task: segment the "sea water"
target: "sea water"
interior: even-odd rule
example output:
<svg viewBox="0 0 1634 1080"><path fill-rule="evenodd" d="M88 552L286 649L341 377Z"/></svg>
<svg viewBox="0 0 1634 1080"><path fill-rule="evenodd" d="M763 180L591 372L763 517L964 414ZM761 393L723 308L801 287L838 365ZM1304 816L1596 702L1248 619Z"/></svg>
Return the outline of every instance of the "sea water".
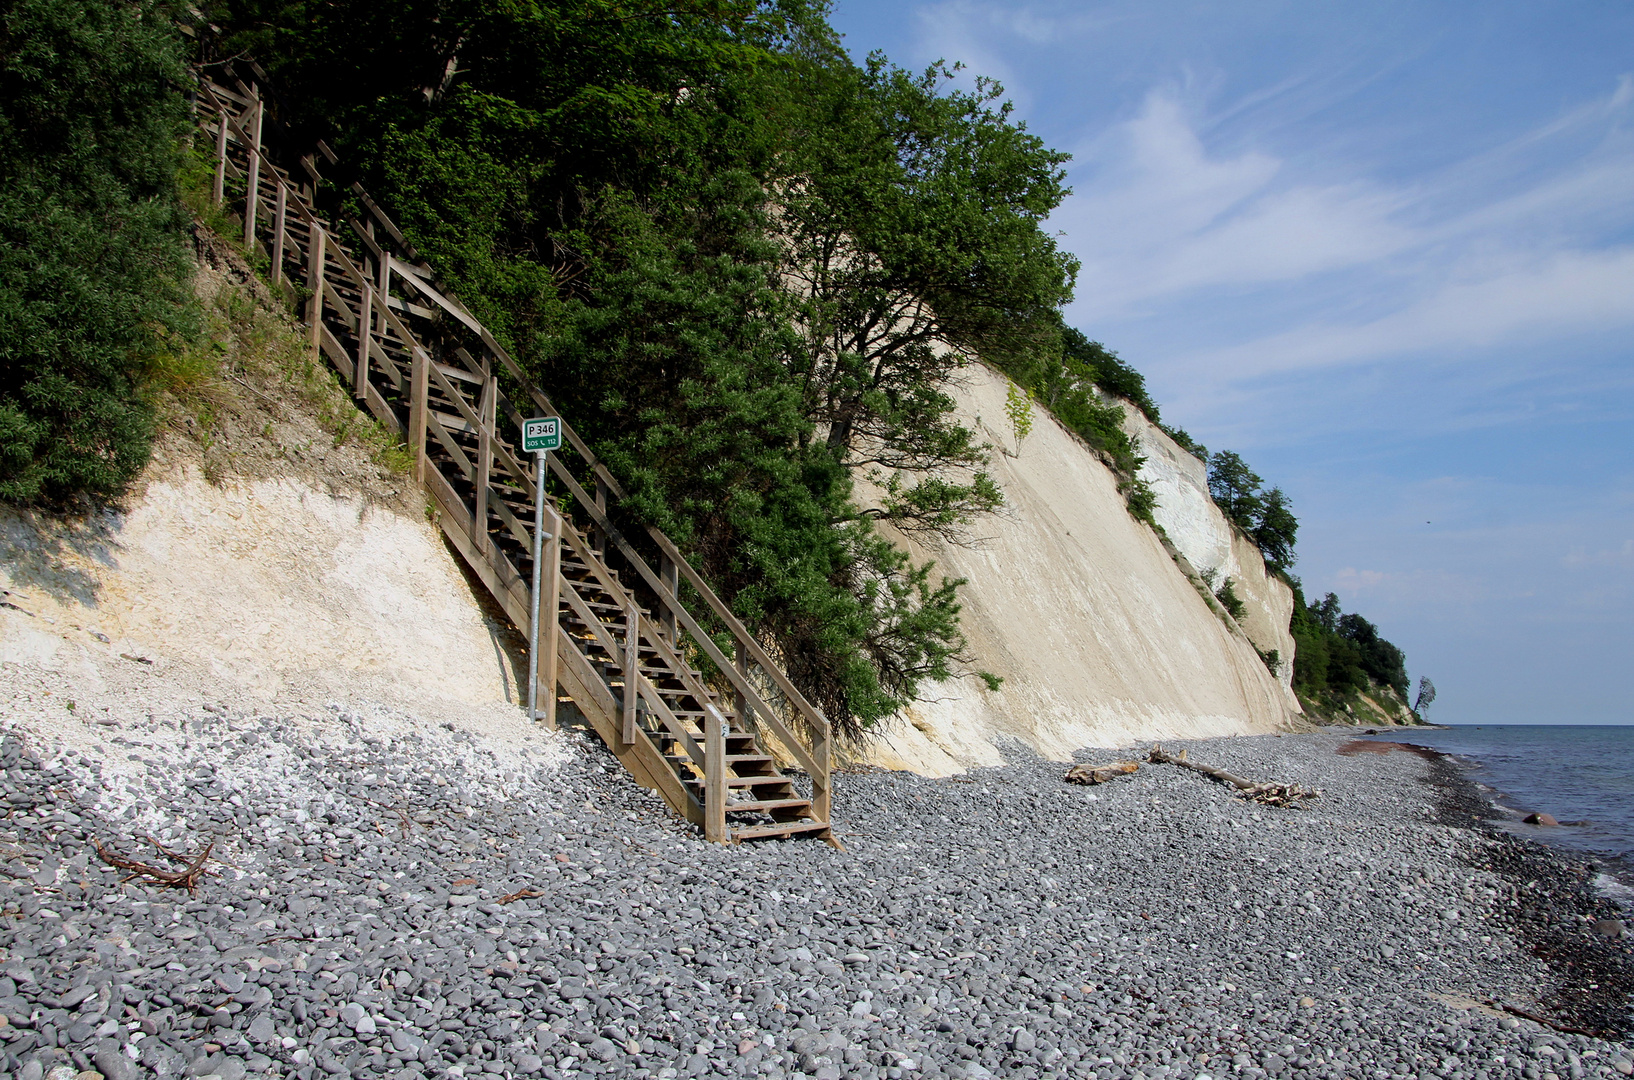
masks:
<svg viewBox="0 0 1634 1080"><path fill-rule="evenodd" d="M1449 754L1469 771L1469 777L1491 790L1493 800L1517 818L1534 812L1547 813L1562 822L1581 822L1548 829L1523 825L1517 829L1545 843L1581 849L1616 859L1625 867L1634 866L1634 726L1540 725L1461 725L1444 728L1412 728L1379 735L1378 739L1424 746Z"/></svg>

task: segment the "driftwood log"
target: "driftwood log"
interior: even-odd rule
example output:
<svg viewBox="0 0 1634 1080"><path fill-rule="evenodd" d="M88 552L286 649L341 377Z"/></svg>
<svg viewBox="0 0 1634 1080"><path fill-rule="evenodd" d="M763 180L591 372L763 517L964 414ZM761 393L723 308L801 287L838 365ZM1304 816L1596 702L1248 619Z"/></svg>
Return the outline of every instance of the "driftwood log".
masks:
<svg viewBox="0 0 1634 1080"><path fill-rule="evenodd" d="M165 887L185 889L191 893L196 892L201 879L210 873L204 868L213 853L214 841L210 841L196 856L187 856L171 851L149 836L149 841L168 859L182 867L178 870L171 871L127 857L93 839L93 845L102 861L119 870L127 872L121 883L136 880Z"/></svg>
<svg viewBox="0 0 1634 1080"><path fill-rule="evenodd" d="M1152 763L1171 764L1197 772L1234 788L1237 795L1265 805L1289 808L1297 807L1302 800L1320 797L1320 790L1297 785L1250 781L1236 776L1220 768L1192 762L1187 759L1187 752L1183 750L1176 756L1168 753L1155 744L1146 759Z"/></svg>
<svg viewBox="0 0 1634 1080"><path fill-rule="evenodd" d="M1087 785L1096 785L1108 782L1118 776L1132 774L1138 770L1139 764L1130 760L1100 765L1076 764L1066 774L1064 778L1065 782Z"/></svg>

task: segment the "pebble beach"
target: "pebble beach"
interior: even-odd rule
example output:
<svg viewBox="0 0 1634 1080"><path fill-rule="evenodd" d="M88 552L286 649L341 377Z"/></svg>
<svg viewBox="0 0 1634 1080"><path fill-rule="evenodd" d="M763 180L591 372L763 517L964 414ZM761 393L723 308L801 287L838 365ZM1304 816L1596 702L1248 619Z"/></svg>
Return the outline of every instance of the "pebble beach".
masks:
<svg viewBox="0 0 1634 1080"><path fill-rule="evenodd" d="M1481 825L1485 806L1453 766L1429 753L1357 752L1348 733L1291 734L1167 745L1242 776L1320 788L1300 810L1259 806L1194 772L1157 764L1092 788L1062 782L1068 765L1013 748L1010 765L942 779L878 771L840 774L834 811L844 852L813 841L712 847L633 782L594 739L571 731L514 738L338 706L307 716L246 715L215 707L94 726L72 739L4 729L5 881L0 887L0 1080L389 1077L405 1080L505 1080L522 1077L1021 1078L1617 1078L1634 1073L1629 1011L1634 962L1618 909L1594 890L1598 866ZM194 892L126 878L99 851L177 874L213 844ZM1091 764L1139 755L1133 749L1080 753Z"/></svg>

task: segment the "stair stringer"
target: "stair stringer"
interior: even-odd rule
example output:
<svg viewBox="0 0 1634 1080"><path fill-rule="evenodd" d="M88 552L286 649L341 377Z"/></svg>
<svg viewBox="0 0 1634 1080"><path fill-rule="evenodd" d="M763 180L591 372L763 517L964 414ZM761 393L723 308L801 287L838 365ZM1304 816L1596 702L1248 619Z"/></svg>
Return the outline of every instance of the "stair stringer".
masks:
<svg viewBox="0 0 1634 1080"><path fill-rule="evenodd" d="M200 79L200 127L217 142L216 203L224 206L223 178L243 182L245 245L268 258L274 286L306 275L308 344L337 370L363 407L408 444L443 534L516 627L531 622L532 500L538 469L509 433L529 414L555 414L555 408L476 319L440 287L400 232L358 185L351 185L369 210L363 223L347 219L351 239L333 230L316 205L322 183L314 155L288 145L253 78L233 80L231 59ZM656 572L610 519L611 500L625 497L620 484L564 420L562 453L548 456L550 479L568 493L551 501L573 550L573 576L546 577L557 682L546 693L565 692L636 781L658 792L678 815L702 827L706 838L728 842L774 836L812 835L839 847L829 826L829 725L667 538L654 528L644 530L657 550ZM754 714L757 724L807 770L812 794L800 797L723 694ZM692 586L706 623L736 638L735 663L680 599L678 578ZM712 662L722 687L709 687L690 659ZM770 825L727 820L744 812L773 818ZM622 583L606 557L621 558L632 579ZM337 159L321 142L316 148L330 164ZM452 319L416 303L427 298Z"/></svg>
<svg viewBox="0 0 1634 1080"><path fill-rule="evenodd" d="M692 824L701 826L704 821L704 808L684 787L670 766L644 733L638 730L634 743L625 744L622 740L622 711L619 701L566 633L558 633L559 677L562 689L585 716L604 743L641 785L657 792L670 807Z"/></svg>

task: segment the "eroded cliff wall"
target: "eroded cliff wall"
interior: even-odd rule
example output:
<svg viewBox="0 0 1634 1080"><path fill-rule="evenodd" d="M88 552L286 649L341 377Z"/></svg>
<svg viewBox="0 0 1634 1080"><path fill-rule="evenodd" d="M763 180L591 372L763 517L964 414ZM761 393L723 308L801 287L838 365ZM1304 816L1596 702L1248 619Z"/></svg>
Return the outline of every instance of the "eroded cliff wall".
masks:
<svg viewBox="0 0 1634 1080"><path fill-rule="evenodd" d="M358 488L338 490L314 475L205 481L194 454L161 452L123 508L68 522L0 507L0 700L62 700L61 720L91 723L106 712L165 711L180 703L214 703L245 711L368 702L413 712L426 719L487 717L521 724L514 657L502 625L487 616L415 499L384 500Z"/></svg>
<svg viewBox="0 0 1634 1080"><path fill-rule="evenodd" d="M975 676L925 687L923 699L885 729L868 758L883 766L946 773L1003 760L1020 745L1047 756L1064 757L1085 746L1118 746L1146 740L1268 732L1289 725L1299 708L1287 688L1269 673L1247 638L1215 613L1151 528L1129 516L1114 476L1097 455L1040 410L1031 433L1018 447L1005 415L1006 378L980 366L967 369L957 394L962 408L996 449L991 470L1007 499L1006 511L980 522L964 545L918 536L902 538L919 558L935 559L944 574L965 578L963 620L975 665L1005 679L999 691L988 691Z"/></svg>
<svg viewBox="0 0 1634 1080"><path fill-rule="evenodd" d="M1132 404L1124 401L1125 428L1145 460L1139 475L1150 485L1158 500L1152 515L1165 534L1196 571L1219 586L1230 580L1246 611L1238 624L1260 650L1279 654L1278 678L1290 691L1295 644L1289 630L1294 601L1292 590L1283 581L1268 573L1257 547L1229 522L1210 497L1205 464L1175 442Z"/></svg>

